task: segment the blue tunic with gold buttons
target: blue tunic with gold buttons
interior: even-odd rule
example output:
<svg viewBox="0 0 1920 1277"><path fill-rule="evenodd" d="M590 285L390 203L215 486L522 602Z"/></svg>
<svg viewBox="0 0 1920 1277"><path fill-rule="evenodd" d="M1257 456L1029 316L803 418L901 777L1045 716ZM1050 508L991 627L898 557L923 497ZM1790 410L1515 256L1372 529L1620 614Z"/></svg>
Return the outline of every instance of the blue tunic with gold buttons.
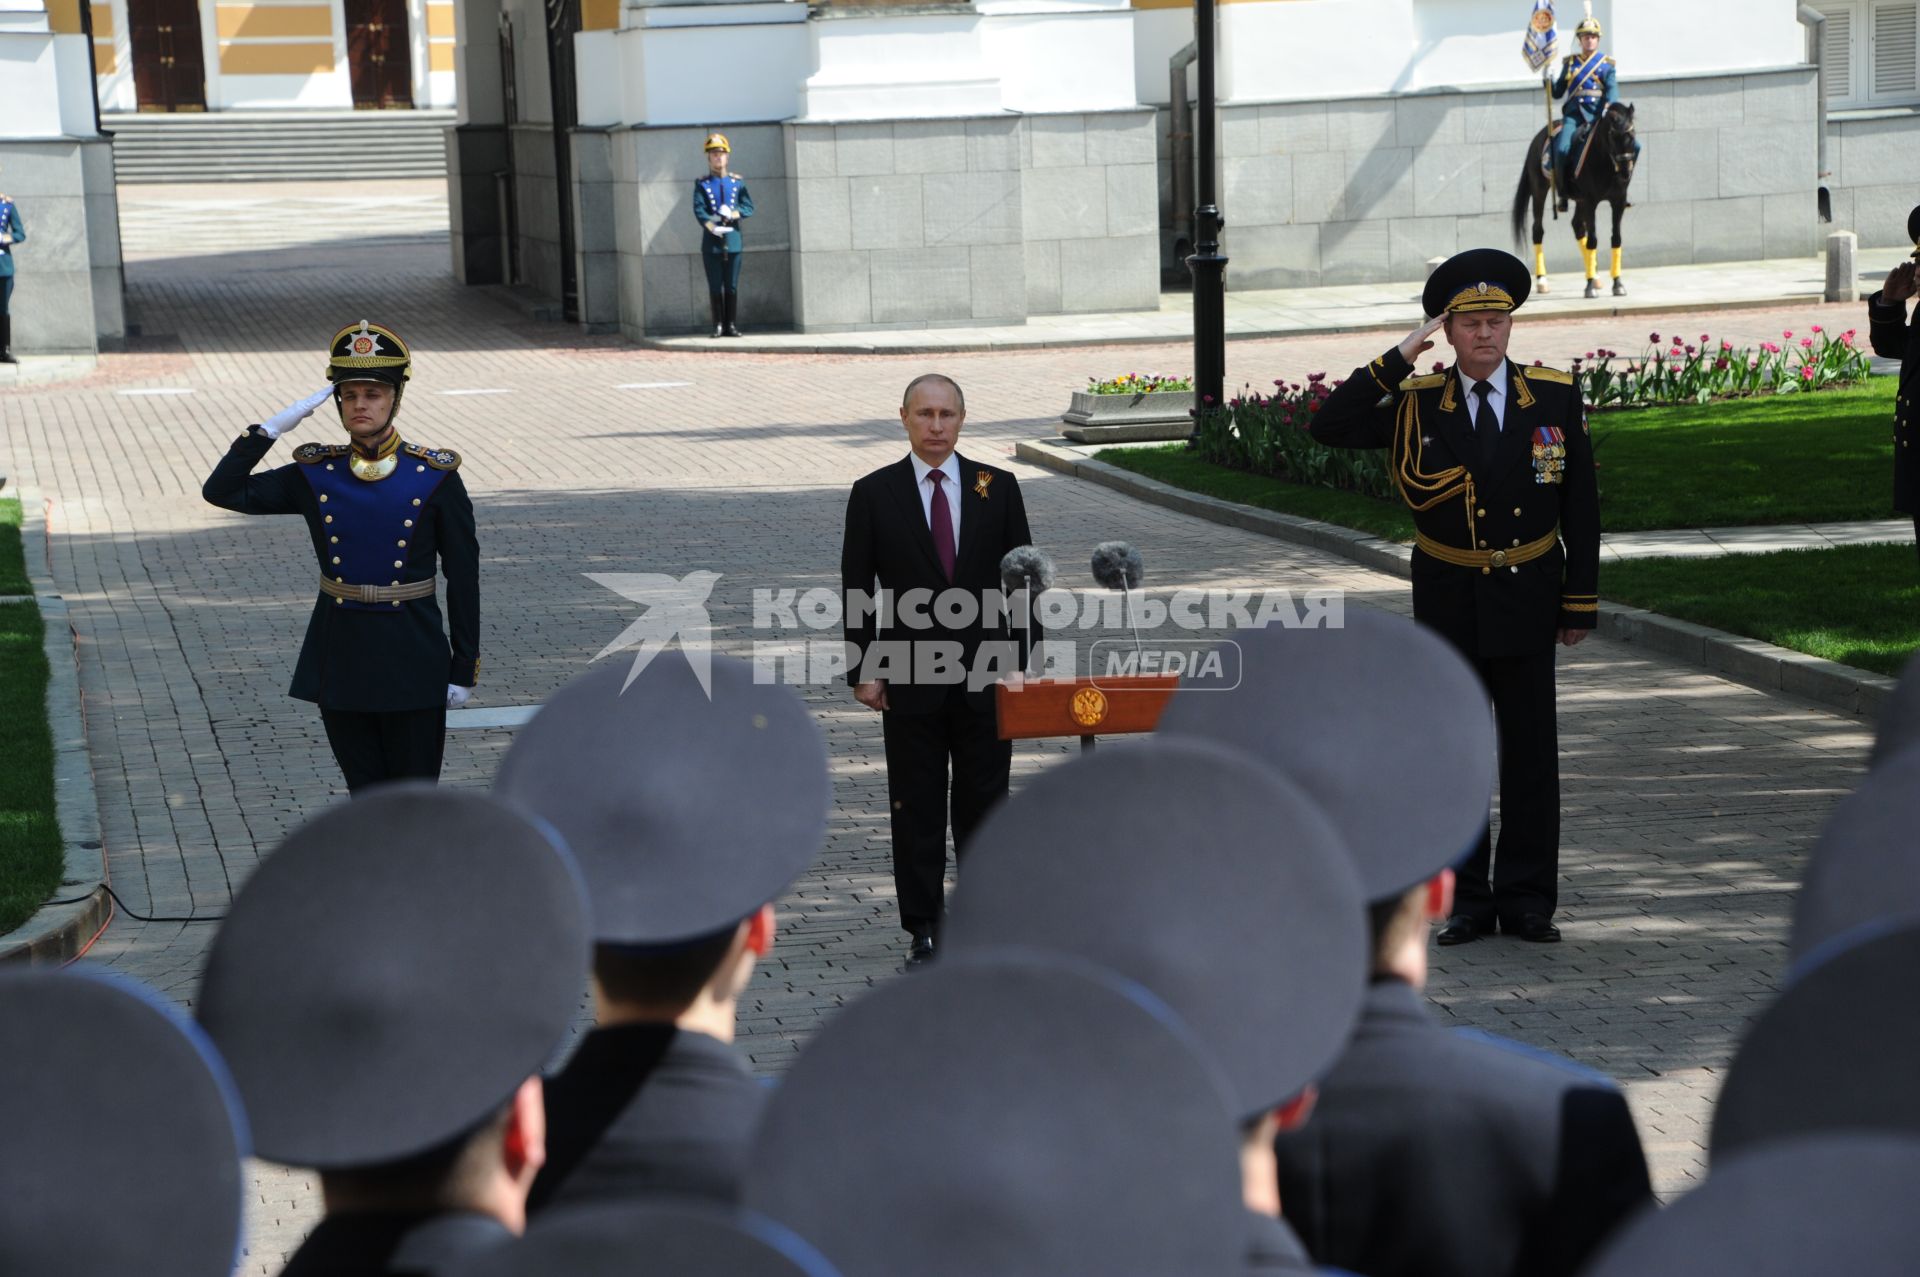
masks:
<svg viewBox="0 0 1920 1277"><path fill-rule="evenodd" d="M254 427L234 443L202 488L211 504L243 514L297 514L306 518L321 575L336 586L398 586L446 579L446 629L434 594L398 601L364 601L318 592L289 695L336 711L385 712L444 707L447 685L474 686L479 668L478 542L472 503L458 473L459 457L455 452L402 442L393 471L376 480L361 479L350 468L350 446L307 443L294 450L295 462L257 475L250 473L272 446L273 440Z"/></svg>

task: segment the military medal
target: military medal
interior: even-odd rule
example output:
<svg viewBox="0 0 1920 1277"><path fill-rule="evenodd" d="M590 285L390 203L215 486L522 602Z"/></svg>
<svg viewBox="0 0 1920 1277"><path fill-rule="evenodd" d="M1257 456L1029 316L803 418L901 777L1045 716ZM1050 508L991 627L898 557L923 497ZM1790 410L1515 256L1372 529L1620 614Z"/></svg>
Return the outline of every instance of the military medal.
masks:
<svg viewBox="0 0 1920 1277"><path fill-rule="evenodd" d="M977 473L974 484L974 490L979 497L986 499L989 495L989 487L993 477L992 473L984 470Z"/></svg>
<svg viewBox="0 0 1920 1277"><path fill-rule="evenodd" d="M1535 430L1532 445L1532 457L1535 470L1535 481L1539 484L1558 483L1562 481L1565 463L1564 431L1556 427L1543 427Z"/></svg>

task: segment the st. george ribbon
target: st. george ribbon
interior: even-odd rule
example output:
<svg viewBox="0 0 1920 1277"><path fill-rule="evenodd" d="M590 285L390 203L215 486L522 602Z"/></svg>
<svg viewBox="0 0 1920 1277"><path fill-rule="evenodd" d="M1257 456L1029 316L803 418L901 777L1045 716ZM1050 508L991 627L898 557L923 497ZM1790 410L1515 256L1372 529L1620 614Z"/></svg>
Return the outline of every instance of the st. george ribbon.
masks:
<svg viewBox="0 0 1920 1277"><path fill-rule="evenodd" d="M1095 580L1103 588L1120 591L1123 596L1123 606L1134 635L1137 654L1141 647L1136 616L1132 607L1130 591L1142 583L1144 571L1142 556L1131 544L1123 541L1108 541L1095 546L1090 567Z"/></svg>

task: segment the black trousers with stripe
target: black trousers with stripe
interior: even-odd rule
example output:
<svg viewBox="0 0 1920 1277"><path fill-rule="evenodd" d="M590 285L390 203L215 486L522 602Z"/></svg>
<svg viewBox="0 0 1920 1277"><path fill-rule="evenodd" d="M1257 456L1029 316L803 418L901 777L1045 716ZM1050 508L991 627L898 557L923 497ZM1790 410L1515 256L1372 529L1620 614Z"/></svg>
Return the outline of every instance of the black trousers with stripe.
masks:
<svg viewBox="0 0 1920 1277"><path fill-rule="evenodd" d="M322 707L320 712L330 745L351 794L356 794L370 786L389 781L416 779L437 782L441 772L446 728L445 707L387 712L346 711Z"/></svg>

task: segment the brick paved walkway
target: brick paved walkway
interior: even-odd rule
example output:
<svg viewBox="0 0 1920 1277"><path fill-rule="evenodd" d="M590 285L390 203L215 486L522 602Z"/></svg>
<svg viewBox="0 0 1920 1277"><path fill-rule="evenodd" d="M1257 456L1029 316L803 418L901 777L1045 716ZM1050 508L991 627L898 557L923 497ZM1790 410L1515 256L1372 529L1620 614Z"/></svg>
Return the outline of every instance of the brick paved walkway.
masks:
<svg viewBox="0 0 1920 1277"><path fill-rule="evenodd" d="M199 501L201 478L239 429L321 384L320 345L336 324L368 315L397 325L420 359L403 418L410 438L459 449L480 512L484 561L483 707L538 704L632 619L633 607L581 573L710 569L725 574L712 600L722 643L744 640L753 587L832 585L846 484L903 452L892 406L906 378L935 361L967 386L971 415L964 451L1003 463L1015 440L1043 432L1088 374L1184 365L1179 348L862 359L649 352L528 322L490 297L451 284L443 256L377 245L317 257L310 249L134 261L128 276L146 339L81 383L0 393L0 466L51 499L52 573L72 604L110 870L121 895L142 912L218 914L260 855L340 788L312 709L283 696L310 597L307 541L294 522L231 517ZM1566 1052L1625 1082L1665 1193L1700 1173L1707 1110L1732 1041L1776 980L1798 859L1833 803L1860 775L1869 734L1861 723L1600 641L1562 656L1566 944L1548 949L1491 941L1440 955L1434 995L1459 1019ZM878 722L833 686L808 692L834 744L838 804L827 850L785 906L780 946L748 997L744 1042L760 1069L776 1073L819 1020L866 985L895 976L901 951L891 909ZM1143 550L1153 586L1345 588L1352 602L1406 611L1404 583L1307 551L1142 506L1102 489L1018 466L1039 541L1079 584L1093 542L1124 535ZM189 1005L211 926L119 919L91 953ZM272 1273L315 1215L314 1189L304 1176L259 1168L246 1273ZM1350 367L1386 343L1366 336L1233 344L1235 381ZM1515 355L1556 360L1603 343L1628 349L1659 323L1527 326ZM1742 341L1815 321L1850 328L1864 307L1716 315L1710 330ZM450 739L447 782L483 785L511 732L470 729ZM1066 749L1025 745L1016 752L1016 784ZM319 415L293 441L335 437Z"/></svg>

